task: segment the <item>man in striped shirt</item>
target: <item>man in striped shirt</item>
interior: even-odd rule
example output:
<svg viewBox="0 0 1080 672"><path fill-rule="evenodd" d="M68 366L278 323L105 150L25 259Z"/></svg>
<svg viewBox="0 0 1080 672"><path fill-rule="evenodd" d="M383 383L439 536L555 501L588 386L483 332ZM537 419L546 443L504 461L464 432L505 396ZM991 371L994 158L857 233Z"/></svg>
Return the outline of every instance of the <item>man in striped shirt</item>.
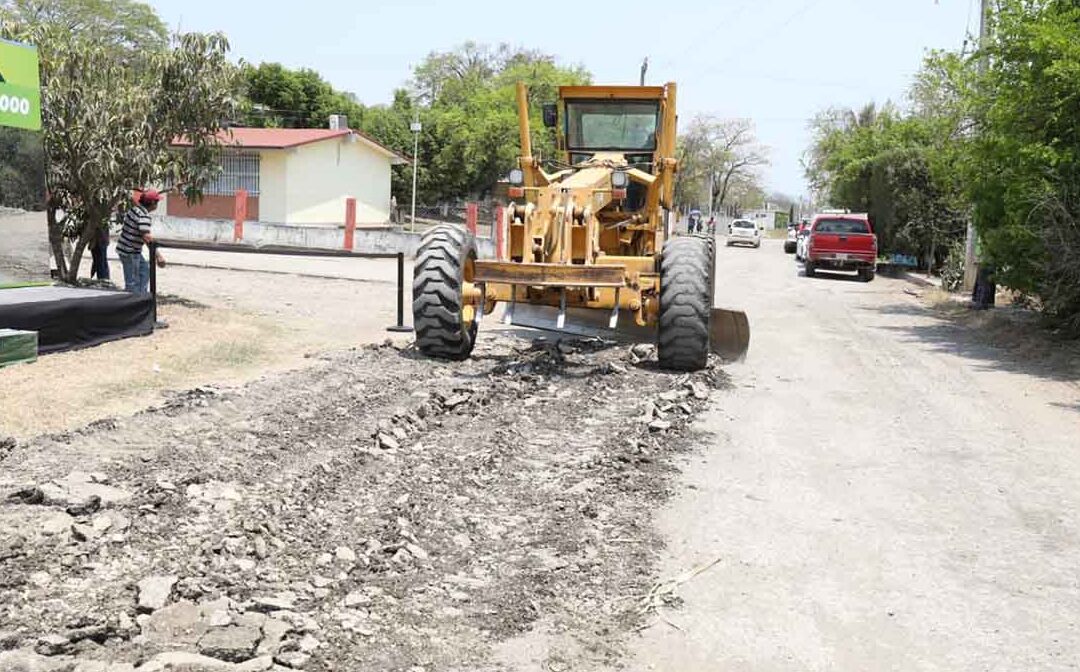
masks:
<svg viewBox="0 0 1080 672"><path fill-rule="evenodd" d="M151 189L141 192L137 202L124 214L122 228L116 247L123 268L126 291L138 294L145 294L149 292L149 263L142 253L143 244L152 242L150 213L156 209L161 197L158 191ZM165 266L165 260L158 251L156 261L159 266Z"/></svg>

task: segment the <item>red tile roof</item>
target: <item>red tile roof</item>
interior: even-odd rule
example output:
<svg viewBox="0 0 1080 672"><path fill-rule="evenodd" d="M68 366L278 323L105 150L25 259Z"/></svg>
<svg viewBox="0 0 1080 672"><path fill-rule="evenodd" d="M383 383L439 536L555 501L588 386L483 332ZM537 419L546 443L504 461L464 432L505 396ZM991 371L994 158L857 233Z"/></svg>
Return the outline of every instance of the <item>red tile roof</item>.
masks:
<svg viewBox="0 0 1080 672"><path fill-rule="evenodd" d="M286 149L331 139L344 137L352 133L362 138L372 145L404 162L410 161L407 157L389 148L366 134L354 129L335 130L327 129L294 129L235 127L221 131L217 136L222 145L256 149ZM188 146L192 144L188 138L181 137L174 140L172 144L179 147Z"/></svg>
<svg viewBox="0 0 1080 672"><path fill-rule="evenodd" d="M221 131L218 135L219 141L224 145L233 145L241 147L257 149L284 149L349 135L349 130L311 129L249 128L235 127ZM173 142L173 146L191 146L191 141L186 138L178 138Z"/></svg>

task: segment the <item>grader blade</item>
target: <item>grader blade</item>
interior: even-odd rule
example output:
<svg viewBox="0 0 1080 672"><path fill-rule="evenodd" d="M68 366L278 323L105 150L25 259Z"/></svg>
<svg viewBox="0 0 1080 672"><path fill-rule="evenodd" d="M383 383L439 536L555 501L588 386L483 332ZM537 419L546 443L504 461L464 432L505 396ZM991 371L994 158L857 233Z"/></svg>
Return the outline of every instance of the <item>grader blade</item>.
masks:
<svg viewBox="0 0 1080 672"><path fill-rule="evenodd" d="M563 327L559 327L560 317L560 307L528 304L518 302L514 305L510 325L548 331L571 336L596 337L614 341L635 343L655 341L655 328L637 326L632 314L625 311L616 316L617 320L615 327L611 327L611 312L584 308L568 307L562 314ZM511 310L508 305L506 310L509 315Z"/></svg>
<svg viewBox="0 0 1080 672"><path fill-rule="evenodd" d="M746 312L719 308L713 308L710 317L710 339L712 351L727 360L732 361L739 361L745 358L749 347L750 335L750 327Z"/></svg>

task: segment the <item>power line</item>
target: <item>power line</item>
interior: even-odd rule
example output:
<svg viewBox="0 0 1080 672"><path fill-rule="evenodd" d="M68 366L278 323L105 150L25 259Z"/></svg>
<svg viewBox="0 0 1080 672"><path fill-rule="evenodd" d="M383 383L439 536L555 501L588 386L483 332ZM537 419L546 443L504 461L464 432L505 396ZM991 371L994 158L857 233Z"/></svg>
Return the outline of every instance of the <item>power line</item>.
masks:
<svg viewBox="0 0 1080 672"><path fill-rule="evenodd" d="M657 65L661 67L676 65L675 61L685 55L702 40L711 35L719 32L720 28L710 25L701 31L698 31L692 39L685 39L685 46L671 57L660 61ZM731 15L725 17L725 23L732 24L750 7L758 0L744 0L735 10ZM766 4L774 0L765 0Z"/></svg>
<svg viewBox="0 0 1080 672"><path fill-rule="evenodd" d="M737 44L733 51L732 55L720 61L706 70L706 73L713 74L717 72L722 72L723 67L730 64L734 57L745 57L748 53L753 54L755 50L753 47L761 48L762 40L750 39ZM790 14L773 29L774 30L785 28L804 14L809 11L822 2L822 0L806 0L800 7ZM751 47L748 52L741 51L747 47Z"/></svg>

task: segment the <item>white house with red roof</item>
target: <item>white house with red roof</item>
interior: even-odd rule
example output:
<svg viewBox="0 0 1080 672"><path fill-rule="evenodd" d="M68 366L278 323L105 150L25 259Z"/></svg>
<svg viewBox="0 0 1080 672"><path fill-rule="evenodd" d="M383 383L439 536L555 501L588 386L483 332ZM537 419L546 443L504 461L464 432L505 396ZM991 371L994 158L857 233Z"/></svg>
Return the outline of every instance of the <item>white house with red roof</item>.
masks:
<svg viewBox="0 0 1080 672"><path fill-rule="evenodd" d="M301 225L339 225L344 224L347 198L356 199L356 224L385 224L390 220L391 200L391 166L408 163L408 159L360 132L346 128L334 129L299 129L231 128L221 133L220 174L203 189L204 199L192 205L176 193L170 196L162 210L167 217L233 221L238 190L247 193L246 220L272 224ZM188 141L178 138L173 147L191 146Z"/></svg>

